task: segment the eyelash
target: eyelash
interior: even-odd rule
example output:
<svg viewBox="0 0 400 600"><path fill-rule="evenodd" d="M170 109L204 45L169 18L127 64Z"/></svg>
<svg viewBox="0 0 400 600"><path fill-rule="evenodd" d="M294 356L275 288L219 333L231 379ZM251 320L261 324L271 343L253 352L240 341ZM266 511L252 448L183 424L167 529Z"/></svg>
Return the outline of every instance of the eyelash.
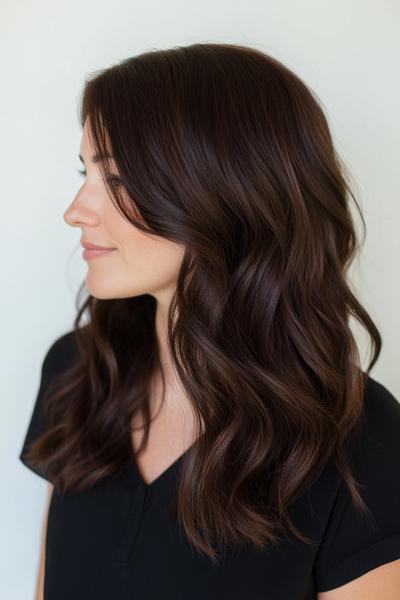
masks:
<svg viewBox="0 0 400 600"><path fill-rule="evenodd" d="M107 179L110 183L119 184L123 184L118 176L112 176ZM81 169L77 169L77 171L82 177L86 177L87 176L87 172L86 169L82 170Z"/></svg>

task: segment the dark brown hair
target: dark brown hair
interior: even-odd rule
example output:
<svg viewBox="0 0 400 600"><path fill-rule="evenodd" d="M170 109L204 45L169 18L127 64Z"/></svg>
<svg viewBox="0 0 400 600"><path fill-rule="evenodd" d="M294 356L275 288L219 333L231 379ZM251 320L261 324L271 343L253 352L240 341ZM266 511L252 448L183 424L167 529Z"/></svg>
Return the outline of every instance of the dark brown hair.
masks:
<svg viewBox="0 0 400 600"><path fill-rule="evenodd" d="M368 373L380 355L381 337L373 321L357 299L348 280L348 268L359 247L349 203L351 197L366 228L343 162L334 148L327 120L315 94L294 72L273 57L253 48L230 44L200 43L163 50L153 50L124 60L87 78L81 102L81 125L88 117L95 151L113 155L122 186L111 179L109 161L100 162L101 173L117 208L135 227L183 245L185 252L169 314L168 331L170 350L178 374L193 407L197 431L196 442L184 456L177 497L177 514L190 542L218 563L218 549L230 544L250 543L259 548L280 542L280 533L290 531L305 542L311 541L294 526L287 509L316 480L331 458L348 486L356 509L366 510L344 450L349 434L361 418L365 383L357 345L349 324L352 316L366 329L373 344ZM116 475L132 464L131 423L136 410L146 419L146 444L150 416L148 406L150 383L160 365L155 326L156 299L148 293L137 297L101 300L89 295L77 308L74 328L80 359L60 378L58 388L47 394L48 429L32 446L31 459L48 472L59 491L84 490L104 477Z"/></svg>

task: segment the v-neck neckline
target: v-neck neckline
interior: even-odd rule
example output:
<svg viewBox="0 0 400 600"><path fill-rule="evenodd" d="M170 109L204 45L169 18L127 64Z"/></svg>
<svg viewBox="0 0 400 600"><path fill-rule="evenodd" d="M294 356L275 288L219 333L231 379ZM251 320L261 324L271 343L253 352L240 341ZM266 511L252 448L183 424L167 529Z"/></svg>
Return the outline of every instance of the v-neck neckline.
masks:
<svg viewBox="0 0 400 600"><path fill-rule="evenodd" d="M167 467L154 479L150 482L145 482L139 468L136 460L134 456L132 458L132 468L139 483L141 487L148 491L157 488L164 480L169 478L176 470L185 457L195 444L192 444Z"/></svg>
<svg viewBox="0 0 400 600"><path fill-rule="evenodd" d="M203 431L184 452L180 455L154 479L150 482L146 483L143 478L137 463L135 455L132 453L131 457L132 461L131 468L139 485L147 491L155 489L174 474L175 474L181 463L185 457L200 440L205 435Z"/></svg>

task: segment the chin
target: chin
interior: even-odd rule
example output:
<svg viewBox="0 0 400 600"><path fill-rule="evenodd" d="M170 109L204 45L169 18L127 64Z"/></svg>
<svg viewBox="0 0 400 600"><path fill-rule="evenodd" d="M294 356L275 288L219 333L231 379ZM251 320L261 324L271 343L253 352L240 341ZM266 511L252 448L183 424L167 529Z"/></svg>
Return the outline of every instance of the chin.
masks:
<svg viewBox="0 0 400 600"><path fill-rule="evenodd" d="M134 296L142 295L145 292L138 290L132 290L120 285L116 282L113 282L111 277L107 277L96 275L93 273L88 273L86 279L86 288L92 296L100 300L121 299L128 298Z"/></svg>
<svg viewBox="0 0 400 600"><path fill-rule="evenodd" d="M112 284L111 278L99 275L89 271L86 277L86 287L91 295L95 298L104 300L109 299L114 299L118 297L117 290L116 286Z"/></svg>

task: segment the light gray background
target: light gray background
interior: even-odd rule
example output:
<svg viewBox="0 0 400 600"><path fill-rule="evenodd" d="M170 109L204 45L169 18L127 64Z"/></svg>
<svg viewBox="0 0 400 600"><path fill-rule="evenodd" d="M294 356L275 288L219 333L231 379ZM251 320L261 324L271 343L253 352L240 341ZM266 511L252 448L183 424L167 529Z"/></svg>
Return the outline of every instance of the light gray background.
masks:
<svg viewBox="0 0 400 600"><path fill-rule="evenodd" d="M201 42L224 42L248 44L276 56L292 68L314 89L323 104L339 152L349 167L367 224L367 240L360 259L352 270L352 279L362 301L380 329L384 342L381 358L371 374L400 398L399 345L400 244L399 239L399 45L399 4L388 0L291 1L283 0L122 1L96 0L57 2L42 0L2 0L0 7L1 131L1 272L2 296L0 349L1 355L1 396L0 597L9 600L32 599L36 579L46 482L23 467L17 459L39 385L40 366L46 351L54 339L72 327L75 293L86 271L79 244L80 230L67 227L61 216L76 193L81 181L76 173L81 132L77 116L77 101L86 74L144 50ZM366 337L355 327L364 358L367 354Z"/></svg>

